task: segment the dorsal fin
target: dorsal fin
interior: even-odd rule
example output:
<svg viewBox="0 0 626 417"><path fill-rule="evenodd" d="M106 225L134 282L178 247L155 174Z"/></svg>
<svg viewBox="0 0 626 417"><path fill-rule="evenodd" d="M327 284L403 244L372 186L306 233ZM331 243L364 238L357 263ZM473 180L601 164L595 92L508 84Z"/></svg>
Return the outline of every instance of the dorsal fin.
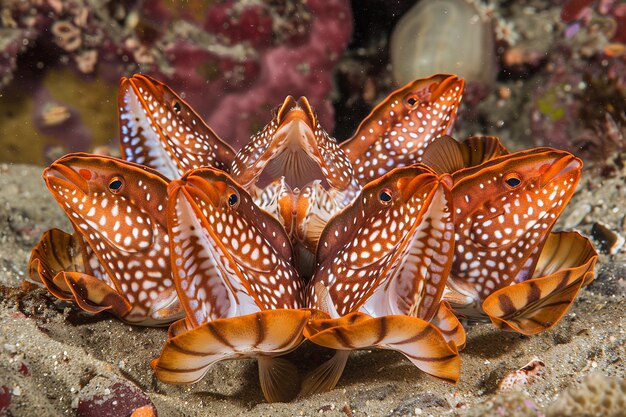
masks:
<svg viewBox="0 0 626 417"><path fill-rule="evenodd" d="M464 167L469 167L476 166L499 156L509 154L508 150L503 146L498 137L492 136L472 136L459 143L459 148L462 153L464 162Z"/></svg>
<svg viewBox="0 0 626 417"><path fill-rule="evenodd" d="M449 135L445 135L436 139L427 146L422 157L422 162L433 170L438 174L452 173L465 168L464 160L464 156L459 143Z"/></svg>

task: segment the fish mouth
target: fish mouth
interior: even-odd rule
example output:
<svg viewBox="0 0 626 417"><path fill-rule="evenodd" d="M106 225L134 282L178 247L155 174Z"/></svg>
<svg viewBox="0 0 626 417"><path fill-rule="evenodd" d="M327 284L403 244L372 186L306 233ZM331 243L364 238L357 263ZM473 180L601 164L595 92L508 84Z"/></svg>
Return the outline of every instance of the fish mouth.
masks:
<svg viewBox="0 0 626 417"><path fill-rule="evenodd" d="M87 194L89 190L89 185L87 180L78 172L73 168L62 163L56 162L51 165L51 166L44 169L42 176L47 185L51 189L54 187L62 187L68 189L79 189L83 194ZM84 169L91 175L93 175L92 171L88 169Z"/></svg>
<svg viewBox="0 0 626 417"><path fill-rule="evenodd" d="M155 80L150 79L142 74L136 74L129 78L123 78L120 83L120 89L124 90L128 93L132 89L134 94L138 96L140 100L144 101L141 97L142 95L140 89L142 88L156 99L160 99L162 96L159 89L157 88L159 83Z"/></svg>
<svg viewBox="0 0 626 417"><path fill-rule="evenodd" d="M262 187L275 178L284 177L286 182L290 187L300 189L314 180L320 179L325 186L329 186L323 173L322 168L325 164L319 150L315 133L316 124L314 113L305 97L301 97L297 102L289 95L278 111L277 118L279 125L274 135L275 150L272 157L264 168L259 178L258 185Z"/></svg>
<svg viewBox="0 0 626 417"><path fill-rule="evenodd" d="M573 155L569 154L556 160L554 163L546 167L544 172L541 175L541 185L543 186L556 179L562 178L563 176L570 175L578 178L583 165L581 160Z"/></svg>
<svg viewBox="0 0 626 417"><path fill-rule="evenodd" d="M400 195L404 203L408 202L412 197L431 193L435 190L434 184L437 178L435 174L429 172L425 172L397 185L400 191Z"/></svg>
<svg viewBox="0 0 626 417"><path fill-rule="evenodd" d="M195 199L201 200L214 206L218 207L225 198L228 184L220 178L210 179L204 177L209 174L202 175L202 173L191 172L180 179L173 180L167 185L168 200L172 200L177 192L183 192L192 202L195 196Z"/></svg>

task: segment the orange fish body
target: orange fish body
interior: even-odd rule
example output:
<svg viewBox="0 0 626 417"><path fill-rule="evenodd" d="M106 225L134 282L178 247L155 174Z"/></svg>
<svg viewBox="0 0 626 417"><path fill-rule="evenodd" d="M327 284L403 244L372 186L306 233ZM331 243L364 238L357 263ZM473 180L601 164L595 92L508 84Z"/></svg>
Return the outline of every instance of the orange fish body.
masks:
<svg viewBox="0 0 626 417"><path fill-rule="evenodd" d="M257 358L262 391L268 401L288 401L297 394L299 383L296 369L290 362L277 357L294 349L303 341L302 330L310 315L309 310L303 310L303 282L291 264L292 252L289 238L278 221L257 207L249 194L226 174L216 169L204 168L190 171L180 179L169 184L168 227L176 287L187 317L171 325L170 336L159 358L154 360L152 364L158 379L175 384L192 383L202 378L212 364L220 360L250 357Z"/></svg>
<svg viewBox="0 0 626 417"><path fill-rule="evenodd" d="M30 268L33 279L42 281L56 297L75 300L81 308L92 313L108 310L127 322L143 325L164 325L181 317L183 313L177 298L171 275L165 208L168 181L156 171L114 158L77 153L67 155L54 163L44 171L43 176L51 192L74 226L75 234L71 236L55 229L46 233L31 255Z"/></svg>
<svg viewBox="0 0 626 417"><path fill-rule="evenodd" d="M445 179L439 177L424 166L415 165L394 170L365 186L361 194L348 206L331 219L321 235L317 250L318 268L308 287L309 306L325 313L330 319L319 318L308 325L305 334L310 341L339 351L335 357L312 373L304 383L304 394L331 389L337 381L351 349L375 347L400 351L418 367L436 377L453 382L458 379L460 363L457 351L466 342L462 327L445 305L440 303L453 255L453 215L451 209L451 196ZM441 324L445 334L433 323Z"/></svg>

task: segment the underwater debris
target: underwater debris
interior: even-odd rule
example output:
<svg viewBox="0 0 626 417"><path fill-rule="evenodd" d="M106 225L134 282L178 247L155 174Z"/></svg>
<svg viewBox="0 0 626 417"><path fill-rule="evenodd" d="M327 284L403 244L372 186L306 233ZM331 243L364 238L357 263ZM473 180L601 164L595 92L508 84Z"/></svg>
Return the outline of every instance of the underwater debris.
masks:
<svg viewBox="0 0 626 417"><path fill-rule="evenodd" d="M525 389L529 385L531 385L544 378L545 374L545 363L539 359L535 358L521 368L506 375L499 384L498 389L501 391L519 391Z"/></svg>

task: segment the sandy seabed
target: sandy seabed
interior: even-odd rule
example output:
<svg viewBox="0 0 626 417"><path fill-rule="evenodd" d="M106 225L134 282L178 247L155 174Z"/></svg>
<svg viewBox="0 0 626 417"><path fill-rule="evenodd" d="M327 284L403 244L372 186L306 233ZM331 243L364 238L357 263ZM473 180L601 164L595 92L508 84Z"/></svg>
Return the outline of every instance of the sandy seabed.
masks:
<svg viewBox="0 0 626 417"><path fill-rule="evenodd" d="M149 365L150 360L158 356L167 335L166 330L128 326L108 315L89 316L70 303L59 301L40 288L22 288L31 249L45 230L55 227L70 231L70 225L40 179L41 167L0 164L0 416L73 416L120 415L96 413L91 405L98 404L112 409L129 404L143 405L151 401L160 416L362 416L447 415L470 416L493 415L541 415L565 388L579 384L591 372L623 379L626 373L624 362L626 341L625 322L626 265L623 257L600 256L596 281L581 292L574 305L555 329L533 337L501 332L487 324L471 326L468 330L467 348L462 352L462 377L456 386L437 381L422 373L399 353L386 351L360 351L352 354L342 378L334 391L284 404L266 404L260 392L255 362L250 360L224 362L212 367L201 382L188 386L170 386L156 381ZM535 358L545 362L545 376L517 393L500 393L497 386L505 375L522 367ZM601 196L584 190L577 193L563 216L566 222L577 216L576 206L590 204L594 207L586 216L603 216L602 209L597 209ZM290 357L306 371L311 364L324 358L328 352L305 345ZM614 188L624 181L620 178L614 182L600 185L611 204L626 207L625 201L610 201L610 196L625 195ZM584 220L579 220L581 230L585 231Z"/></svg>

